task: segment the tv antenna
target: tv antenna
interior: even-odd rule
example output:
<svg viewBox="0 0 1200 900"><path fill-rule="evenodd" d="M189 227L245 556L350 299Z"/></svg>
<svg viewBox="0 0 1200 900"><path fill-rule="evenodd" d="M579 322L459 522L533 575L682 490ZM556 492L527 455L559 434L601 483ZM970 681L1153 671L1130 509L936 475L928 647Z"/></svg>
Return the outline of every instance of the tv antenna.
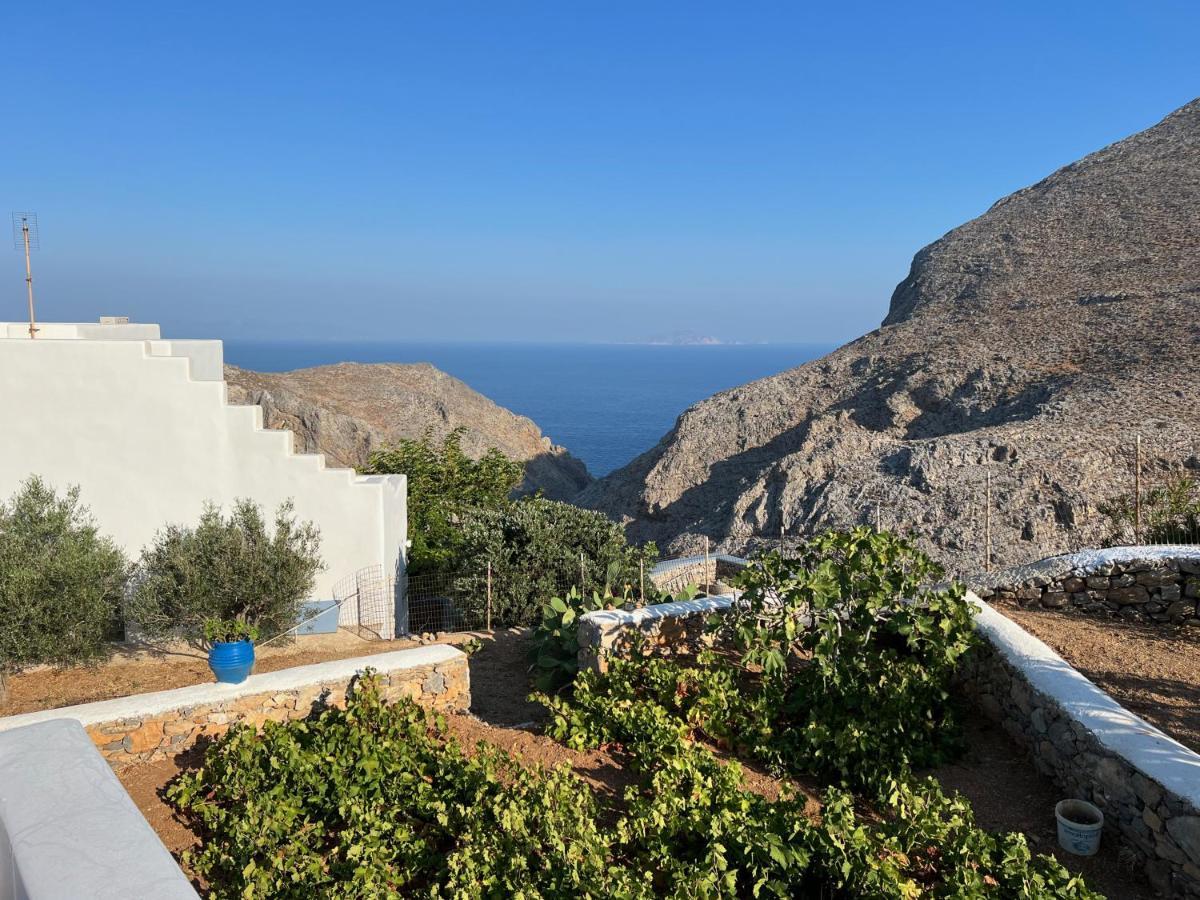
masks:
<svg viewBox="0 0 1200 900"><path fill-rule="evenodd" d="M31 251L40 247L39 229L36 212L14 212L12 214L14 245L16 249L24 251L28 301L29 323L28 329L30 338L34 339L39 329L36 325L32 272L31 267Z"/></svg>

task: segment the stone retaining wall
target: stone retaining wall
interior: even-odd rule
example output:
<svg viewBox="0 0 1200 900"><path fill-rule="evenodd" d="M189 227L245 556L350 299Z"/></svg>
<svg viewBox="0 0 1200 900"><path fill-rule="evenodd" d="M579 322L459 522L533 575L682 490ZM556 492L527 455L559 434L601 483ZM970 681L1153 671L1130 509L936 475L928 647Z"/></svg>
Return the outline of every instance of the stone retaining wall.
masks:
<svg viewBox="0 0 1200 900"><path fill-rule="evenodd" d="M237 685L213 683L9 717L0 719L0 731L55 719L73 719L81 723L105 759L115 768L174 755L193 745L200 738L222 736L238 720L258 726L269 720L281 722L306 717L316 704L342 706L354 677L369 667L378 673L384 696L389 699L410 698L428 707L445 711L466 710L470 704L469 674L466 655L453 647L438 645L287 669L254 676Z"/></svg>
<svg viewBox="0 0 1200 900"><path fill-rule="evenodd" d="M650 581L657 588L670 594L675 594L691 586L713 584L730 578L738 573L747 564L745 559L724 554L711 554L677 558L663 561L656 565L649 574Z"/></svg>
<svg viewBox="0 0 1200 900"><path fill-rule="evenodd" d="M1200 757L1121 706L1048 647L975 596L968 596L981 607L975 624L984 641L964 665L960 685L1015 741L1027 748L1036 768L1056 782L1066 796L1090 800L1104 811L1106 840L1118 840L1140 863L1153 887L1171 897L1200 897Z"/></svg>
<svg viewBox="0 0 1200 900"><path fill-rule="evenodd" d="M1024 607L1035 606L1075 613L1147 623L1200 626L1200 547L1141 547L1094 551L1051 558L1033 564L1000 571L974 579L973 587L982 599L1015 603Z"/></svg>
<svg viewBox="0 0 1200 900"><path fill-rule="evenodd" d="M591 612L580 617L578 629L579 663L581 669L604 670L609 656L629 654L635 647L649 655L680 655L693 653L707 642L706 627L711 616L726 611L734 600L731 595L652 605L629 611L611 610Z"/></svg>

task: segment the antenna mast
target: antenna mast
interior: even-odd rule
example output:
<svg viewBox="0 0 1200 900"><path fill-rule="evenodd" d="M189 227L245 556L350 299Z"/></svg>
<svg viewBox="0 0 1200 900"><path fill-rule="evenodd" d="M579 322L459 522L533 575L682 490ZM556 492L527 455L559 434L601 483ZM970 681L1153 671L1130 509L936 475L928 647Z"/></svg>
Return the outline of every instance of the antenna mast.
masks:
<svg viewBox="0 0 1200 900"><path fill-rule="evenodd" d="M40 329L36 326L32 272L31 267L31 249L39 249L40 243L36 212L12 212L14 243L17 249L24 251L28 301L29 323L29 337L33 340Z"/></svg>

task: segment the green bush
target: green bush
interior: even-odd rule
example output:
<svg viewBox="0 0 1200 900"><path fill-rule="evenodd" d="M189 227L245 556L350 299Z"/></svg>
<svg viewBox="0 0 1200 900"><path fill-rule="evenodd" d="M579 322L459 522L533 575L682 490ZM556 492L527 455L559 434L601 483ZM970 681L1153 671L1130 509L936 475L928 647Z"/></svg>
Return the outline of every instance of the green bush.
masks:
<svg viewBox="0 0 1200 900"><path fill-rule="evenodd" d="M1102 541L1107 546L1127 545L1136 543L1151 544L1192 543L1200 541L1200 479L1188 475L1178 474L1144 491L1141 496L1141 531L1137 529L1138 516L1136 495L1132 493L1118 497L1099 505L1099 511L1109 519L1109 531Z"/></svg>
<svg viewBox="0 0 1200 900"><path fill-rule="evenodd" d="M258 505L245 499L237 501L227 519L215 505L207 505L195 528L171 525L160 532L139 563L129 617L151 638L178 632L220 640L234 639L258 631L274 635L292 627L322 565L319 555L320 531L311 523L296 523L290 501L279 505L272 534Z"/></svg>
<svg viewBox="0 0 1200 900"><path fill-rule="evenodd" d="M70 488L62 498L38 477L30 477L9 501L0 505L0 641L0 670L9 671L25 666L45 663L66 665L103 658L109 654L109 642L119 628L118 613L129 572L129 563L111 539L100 534L87 509L80 504L78 488Z"/></svg>
<svg viewBox="0 0 1200 900"><path fill-rule="evenodd" d="M933 587L945 572L906 539L863 527L847 532L829 532L803 544L792 558L769 555L740 575L741 600L720 623L719 632L739 652L742 669L756 674L757 710L763 717L756 732L743 736L753 753L777 765L835 776L852 784L866 784L942 760L959 746L960 733L950 697L950 683L960 658L974 644L973 615L961 584Z"/></svg>
<svg viewBox="0 0 1200 900"><path fill-rule="evenodd" d="M468 511L476 508L491 509L506 505L510 494L522 481L524 464L509 459L496 449L490 449L478 460L472 460L462 451L461 442L465 429L459 428L447 435L439 446L428 432L419 440L403 440L372 453L363 472L369 474L405 474L408 481L408 523L412 542L407 561L409 575L457 569L463 554L463 537L459 522Z"/></svg>
<svg viewBox="0 0 1200 900"><path fill-rule="evenodd" d="M491 564L493 592L492 621L505 626L536 625L546 598L560 596L572 586L584 591L631 590L639 583L639 563L648 569L658 556L653 543L640 548L629 545L622 528L598 512L543 498L530 498L492 509L476 508L466 513L463 524L463 561L455 586L461 594L479 606L486 595L487 567ZM482 606L468 611L477 618L482 616Z"/></svg>

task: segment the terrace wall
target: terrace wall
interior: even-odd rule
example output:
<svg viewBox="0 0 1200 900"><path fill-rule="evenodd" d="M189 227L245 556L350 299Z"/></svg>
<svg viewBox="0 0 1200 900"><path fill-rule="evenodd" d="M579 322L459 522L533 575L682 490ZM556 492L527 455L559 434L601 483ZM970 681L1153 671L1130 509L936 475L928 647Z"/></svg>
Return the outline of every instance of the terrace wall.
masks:
<svg viewBox="0 0 1200 900"><path fill-rule="evenodd" d="M974 590L983 599L1014 603L1024 607L1040 607L1072 613L1154 624L1200 626L1200 548L1193 546L1163 546L1136 548L1121 548L1066 555L977 577L973 581Z"/></svg>
<svg viewBox="0 0 1200 900"><path fill-rule="evenodd" d="M240 684L207 684L15 716L0 718L0 732L55 719L72 719L80 723L109 765L118 769L134 763L164 758L186 750L202 737L220 737L237 721L259 726L268 721L283 722L307 716L316 705L342 706L356 676L368 667L378 672L386 699L410 698L425 706L444 711L462 711L470 707L469 671L465 654L453 647L438 645L298 667L252 676Z"/></svg>

